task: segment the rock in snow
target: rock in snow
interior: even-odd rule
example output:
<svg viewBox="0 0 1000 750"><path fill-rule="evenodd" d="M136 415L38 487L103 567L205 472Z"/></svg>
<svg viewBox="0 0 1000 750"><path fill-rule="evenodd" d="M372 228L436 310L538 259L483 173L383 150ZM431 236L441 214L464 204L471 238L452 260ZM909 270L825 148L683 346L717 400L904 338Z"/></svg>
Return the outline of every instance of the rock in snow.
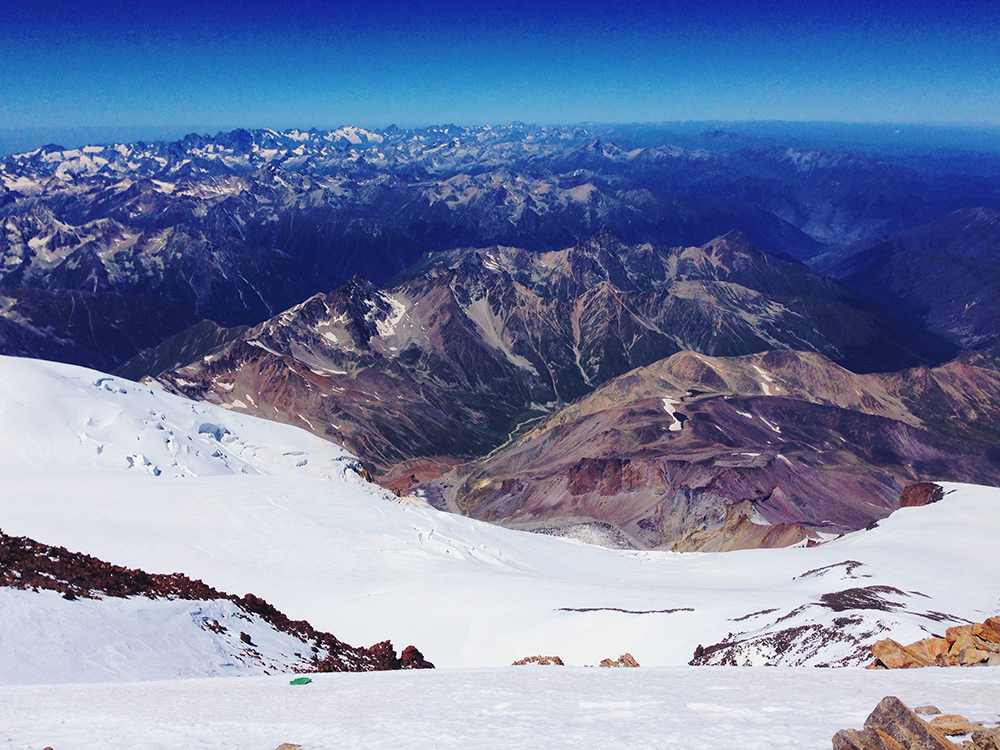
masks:
<svg viewBox="0 0 1000 750"><path fill-rule="evenodd" d="M909 748L916 750L952 750L957 747L947 739L944 732L921 719L894 696L889 696L881 701L865 722L865 727L862 731L842 730L833 737L833 750L905 750Z"/></svg>
<svg viewBox="0 0 1000 750"><path fill-rule="evenodd" d="M992 617L983 622L948 628L944 638L934 638L924 639L904 646L891 639L884 639L873 644L872 651L876 658L869 668L911 668L935 666L973 666L984 664L991 666L1000 666L1000 617Z"/></svg>

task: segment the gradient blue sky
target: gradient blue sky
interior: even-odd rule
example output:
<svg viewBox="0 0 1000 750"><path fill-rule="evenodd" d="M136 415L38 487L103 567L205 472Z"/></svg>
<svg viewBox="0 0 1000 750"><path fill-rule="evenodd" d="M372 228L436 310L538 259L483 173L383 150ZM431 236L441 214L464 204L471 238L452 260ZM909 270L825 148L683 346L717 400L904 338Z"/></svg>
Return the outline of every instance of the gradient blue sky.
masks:
<svg viewBox="0 0 1000 750"><path fill-rule="evenodd" d="M372 126L523 121L545 123L687 120L828 120L850 122L913 122L997 125L1000 119L1000 2L902 3L807 2L503 2L260 2L256 0L157 2L153 0L7 0L0 19L0 128L113 127L217 129L237 126L326 127L349 123Z"/></svg>

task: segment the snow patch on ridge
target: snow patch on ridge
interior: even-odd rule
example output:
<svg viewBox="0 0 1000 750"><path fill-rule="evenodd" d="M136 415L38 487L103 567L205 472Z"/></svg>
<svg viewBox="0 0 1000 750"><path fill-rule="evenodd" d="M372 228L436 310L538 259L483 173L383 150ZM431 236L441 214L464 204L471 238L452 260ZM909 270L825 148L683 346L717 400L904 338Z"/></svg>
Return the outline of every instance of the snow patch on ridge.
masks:
<svg viewBox="0 0 1000 750"><path fill-rule="evenodd" d="M677 415L677 412L674 407L680 403L665 397L661 399L665 410L672 418L674 420L668 428L669 431L680 431L683 427L683 420L679 419Z"/></svg>
<svg viewBox="0 0 1000 750"><path fill-rule="evenodd" d="M509 338L505 335L503 322L497 318L493 311L488 298L484 296L475 300L464 308L465 313L478 327L486 343L502 352L511 363L537 376L538 372L532 363L526 358L513 352Z"/></svg>

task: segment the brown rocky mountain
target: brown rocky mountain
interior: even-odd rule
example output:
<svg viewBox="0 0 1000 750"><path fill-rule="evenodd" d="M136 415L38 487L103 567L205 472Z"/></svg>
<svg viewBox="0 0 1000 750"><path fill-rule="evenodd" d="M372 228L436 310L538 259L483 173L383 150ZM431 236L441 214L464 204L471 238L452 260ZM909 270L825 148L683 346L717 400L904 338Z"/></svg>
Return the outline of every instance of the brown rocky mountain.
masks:
<svg viewBox="0 0 1000 750"><path fill-rule="evenodd" d="M897 507L903 486L930 478L998 485L1000 478L1000 361L990 355L971 352L941 367L912 369L890 374L856 375L818 354L779 350L735 358L717 358L686 351L619 377L532 427L530 431L484 458L457 467L437 479L407 481L405 469L389 477L398 489L421 489L433 504L513 527L573 535L585 530L611 544L711 550L784 545L804 540L815 531L838 533L863 527Z"/></svg>
<svg viewBox="0 0 1000 750"><path fill-rule="evenodd" d="M431 456L477 458L504 442L521 423L588 394L611 379L685 349L716 356L734 356L776 349L812 350L856 371L888 370L947 359L953 350L939 339L902 326L864 300L799 263L761 252L737 231L699 247L627 246L605 233L570 249L542 254L502 247L434 255L385 293L358 277L330 294L320 294L217 347L218 332L198 330L170 341L169 352L184 351L194 360L186 366L159 372L173 354L153 351L122 369L131 376L155 375L167 388L195 398L297 424L345 445L379 473L407 459Z"/></svg>
<svg viewBox="0 0 1000 750"><path fill-rule="evenodd" d="M860 293L885 301L900 317L948 336L965 348L984 348L1000 342L1000 230L1000 209L975 208L957 211L941 219L901 233L862 252L837 260L826 260L822 265L825 271Z"/></svg>

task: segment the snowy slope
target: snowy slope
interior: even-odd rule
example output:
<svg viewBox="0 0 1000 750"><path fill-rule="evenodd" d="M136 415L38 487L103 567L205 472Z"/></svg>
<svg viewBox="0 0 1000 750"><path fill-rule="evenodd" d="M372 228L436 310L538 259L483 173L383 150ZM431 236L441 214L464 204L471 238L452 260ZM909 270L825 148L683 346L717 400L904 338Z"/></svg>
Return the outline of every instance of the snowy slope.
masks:
<svg viewBox="0 0 1000 750"><path fill-rule="evenodd" d="M296 429L197 405L118 380L67 366L1 359L0 433L3 437L0 529L152 572L181 571L224 591L259 594L294 619L304 619L348 642L369 644L386 638L416 645L438 667L503 665L530 654L558 654L571 664L589 664L630 651L643 666L685 664L698 646L721 642L730 632L774 633L793 625L817 625L856 636L852 639L820 638L791 663L832 663L857 656L858 641L889 635L905 642L945 629L954 617L980 620L999 611L1000 551L994 537L1000 522L1000 490L959 485L938 505L901 510L870 531L857 533L820 547L705 554L617 551L497 527L437 511L400 505L339 467L350 461L340 450ZM224 454L214 458L201 449L173 454L156 443L155 418L183 445L199 442ZM127 463L134 442L161 471L158 477ZM198 430L204 422L221 426L235 436L230 445ZM876 586L898 590L877 589L843 597L842 592ZM757 662L776 661L762 645Z"/></svg>
<svg viewBox="0 0 1000 750"><path fill-rule="evenodd" d="M0 587L0 684L22 684L75 682L106 682L201 677L263 675L308 670L309 643L277 630L257 616L248 614L227 600L200 601L153 599L141 597L66 600L54 591L26 591ZM240 641L239 633L247 633L252 645Z"/></svg>
<svg viewBox="0 0 1000 750"><path fill-rule="evenodd" d="M4 476L58 473L68 475L129 471L160 477L178 477L273 474L298 475L343 480L346 469L360 465L353 456L334 445L298 429L185 400L135 383L82 368L28 359L0 357L0 471Z"/></svg>

